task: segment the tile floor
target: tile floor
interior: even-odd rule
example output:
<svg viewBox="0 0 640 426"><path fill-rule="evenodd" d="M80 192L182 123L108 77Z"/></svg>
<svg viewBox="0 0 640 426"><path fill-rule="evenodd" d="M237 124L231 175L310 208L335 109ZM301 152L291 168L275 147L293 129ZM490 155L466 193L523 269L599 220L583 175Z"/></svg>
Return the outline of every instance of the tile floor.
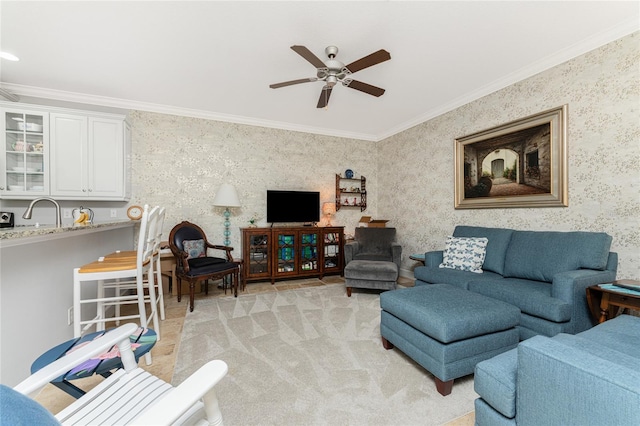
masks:
<svg viewBox="0 0 640 426"><path fill-rule="evenodd" d="M161 322L161 340L157 342L151 352L153 360L152 365L146 366L144 359L140 359L140 366L153 374L170 383L172 378L178 346L188 304L188 295L183 295L181 302L177 302L177 297L167 294L165 298L165 320ZM326 276L321 280L316 278L276 282L273 286L270 282L248 283L245 292L251 294L286 290L311 286L319 286L343 283L344 279L338 276ZM35 399L55 414L75 400L71 397L52 385L47 385ZM224 297L225 291L211 284L207 296L203 292L195 295L195 309L197 309L198 300L206 297ZM449 422L445 426L472 426L474 422L474 412ZM73 382L79 387L86 390L91 388L101 381L101 377L93 377ZM413 280L400 276L398 283L404 286L412 286ZM232 295L227 290L226 296Z"/></svg>

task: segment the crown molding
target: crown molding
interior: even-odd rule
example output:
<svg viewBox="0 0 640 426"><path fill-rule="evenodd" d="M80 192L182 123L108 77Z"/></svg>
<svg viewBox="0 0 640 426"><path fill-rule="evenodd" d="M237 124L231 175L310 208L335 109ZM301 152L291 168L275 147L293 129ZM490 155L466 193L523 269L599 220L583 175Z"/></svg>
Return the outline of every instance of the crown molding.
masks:
<svg viewBox="0 0 640 426"><path fill-rule="evenodd" d="M630 19L610 29L594 35L542 59L488 84L427 112L413 119L403 123L378 136L377 141L383 140L417 125L432 119L502 89L531 77L598 48L632 34L640 30L640 22L636 19Z"/></svg>
<svg viewBox="0 0 640 426"><path fill-rule="evenodd" d="M343 138L370 141L378 141L376 135L342 131L331 129L300 125L284 122L259 119L194 109L115 98L73 92L7 83L0 83L1 87L21 96L97 106L129 110L136 110L219 121L291 131Z"/></svg>

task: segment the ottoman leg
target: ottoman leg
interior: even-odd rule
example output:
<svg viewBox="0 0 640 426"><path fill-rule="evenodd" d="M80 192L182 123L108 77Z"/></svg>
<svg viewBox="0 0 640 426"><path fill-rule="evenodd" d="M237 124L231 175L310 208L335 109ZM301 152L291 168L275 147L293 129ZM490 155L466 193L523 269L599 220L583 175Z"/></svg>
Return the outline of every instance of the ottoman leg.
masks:
<svg viewBox="0 0 640 426"><path fill-rule="evenodd" d="M442 395L445 396L449 395L451 393L454 380L451 380L444 382L438 378L434 376L437 391Z"/></svg>
<svg viewBox="0 0 640 426"><path fill-rule="evenodd" d="M385 338L381 336L382 344L385 349L389 350L394 348L394 345Z"/></svg>
<svg viewBox="0 0 640 426"><path fill-rule="evenodd" d="M351 297L351 293L352 289L351 287L346 287L347 295L349 297Z"/></svg>

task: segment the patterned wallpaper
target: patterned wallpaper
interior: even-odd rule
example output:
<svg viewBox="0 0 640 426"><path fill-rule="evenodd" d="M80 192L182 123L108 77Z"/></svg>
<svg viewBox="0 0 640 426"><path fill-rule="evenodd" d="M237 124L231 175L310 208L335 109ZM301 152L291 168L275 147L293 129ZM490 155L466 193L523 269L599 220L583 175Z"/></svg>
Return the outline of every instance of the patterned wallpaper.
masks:
<svg viewBox="0 0 640 426"><path fill-rule="evenodd" d="M619 253L619 278L640 279L640 32L607 45L384 140L378 144L379 166L378 172L379 190L378 211L397 227L406 255L402 265L408 269L414 264L408 258L409 253L443 248L446 238L457 224L502 227L526 230L569 230L603 231L613 236L612 250ZM569 207L561 208L455 210L453 191L454 139L559 106L568 104L568 135Z"/></svg>
<svg viewBox="0 0 640 426"><path fill-rule="evenodd" d="M224 209L211 205L220 184L231 183L237 190L242 207L231 209L231 245L238 249L232 254L241 256L239 227L247 227L252 216L258 217L258 225L266 225L266 189L320 191L321 202L335 200L335 174L350 168L359 176L363 175L367 178L368 197L375 201L378 197L377 166L375 159L376 142L354 140L201 119L134 111L130 116L132 127L132 203L160 204L168 207L164 229L167 236L174 225L185 219L196 223L203 228L212 242L221 244L223 240ZM347 207L340 210L331 220L333 225L346 225L345 232L352 233L361 215L359 208ZM370 208L364 213L374 215L375 210ZM321 225L327 220L322 218Z"/></svg>
<svg viewBox="0 0 640 426"><path fill-rule="evenodd" d="M350 168L367 178L369 208L363 213L377 218L390 219L403 246L403 268L407 274L414 265L408 254L443 248L445 239L457 224L490 226L537 230L583 230L604 231L613 236L613 250L620 254L619 277L640 279L640 80L640 34L636 33L400 133L377 143L199 119L135 111L131 113L133 148L133 203L163 204L168 208L164 233L181 220L190 220L202 226L212 241L222 242L223 221L222 210L211 205L219 184L232 183L238 189L242 207L232 210L232 244L240 255L239 227L247 226L250 218L257 214L259 224L265 224L266 189L316 190L321 192L321 202L334 199L335 174ZM453 209L453 142L457 138L568 103L569 208L458 210ZM357 208L344 208L332 220L333 224L346 225L346 232L352 232L362 214Z"/></svg>

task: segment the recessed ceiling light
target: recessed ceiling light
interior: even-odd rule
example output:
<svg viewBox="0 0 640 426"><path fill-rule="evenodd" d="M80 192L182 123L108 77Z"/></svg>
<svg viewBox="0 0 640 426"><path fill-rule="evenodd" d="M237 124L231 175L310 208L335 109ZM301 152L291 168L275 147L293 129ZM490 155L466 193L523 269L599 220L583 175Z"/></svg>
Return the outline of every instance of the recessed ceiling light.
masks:
<svg viewBox="0 0 640 426"><path fill-rule="evenodd" d="M19 61L19 58L11 53L0 51L0 58L5 59L12 61Z"/></svg>

